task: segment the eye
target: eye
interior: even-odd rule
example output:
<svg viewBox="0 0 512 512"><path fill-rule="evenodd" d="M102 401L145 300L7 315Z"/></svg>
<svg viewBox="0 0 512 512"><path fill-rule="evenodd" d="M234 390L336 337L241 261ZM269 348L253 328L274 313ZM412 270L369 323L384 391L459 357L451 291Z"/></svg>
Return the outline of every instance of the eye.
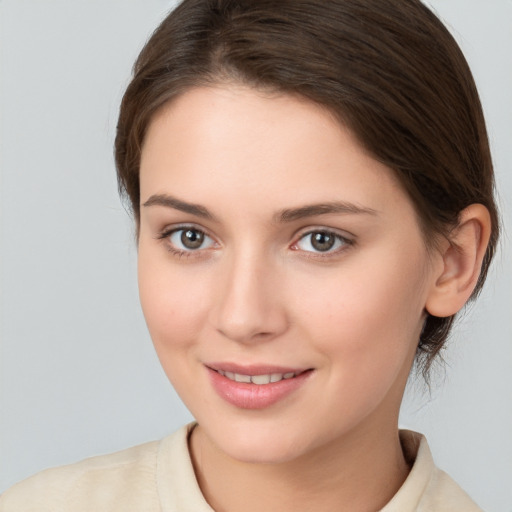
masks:
<svg viewBox="0 0 512 512"><path fill-rule="evenodd" d="M317 230L305 234L294 244L293 248L308 252L326 253L331 252L335 252L346 245L350 245L351 241L331 231L323 230Z"/></svg>
<svg viewBox="0 0 512 512"><path fill-rule="evenodd" d="M164 235L169 241L175 250L182 252L188 252L212 247L215 243L213 239L197 228L189 227L176 229Z"/></svg>

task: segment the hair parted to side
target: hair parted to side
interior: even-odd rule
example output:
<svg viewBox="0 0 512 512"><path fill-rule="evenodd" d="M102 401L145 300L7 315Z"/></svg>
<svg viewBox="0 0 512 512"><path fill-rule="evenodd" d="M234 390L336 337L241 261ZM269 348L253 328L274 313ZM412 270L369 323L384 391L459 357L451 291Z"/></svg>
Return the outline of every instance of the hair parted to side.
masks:
<svg viewBox="0 0 512 512"><path fill-rule="evenodd" d="M133 76L122 101L115 145L115 154L120 192L129 199L135 222L139 222L139 163L145 134L153 115L164 104L193 87L234 82L266 90L299 95L326 107L353 132L372 156L392 169L414 204L428 245L440 234L445 234L456 225L460 212L472 203L481 203L489 210L492 223L491 238L473 297L477 295L483 284L498 240L499 222L494 197L493 169L483 114L475 84L464 56L450 33L433 13L418 0L200 0L184 0L163 21L146 44L135 63ZM454 319L428 316L418 346L417 359L426 376L433 360L445 343Z"/></svg>

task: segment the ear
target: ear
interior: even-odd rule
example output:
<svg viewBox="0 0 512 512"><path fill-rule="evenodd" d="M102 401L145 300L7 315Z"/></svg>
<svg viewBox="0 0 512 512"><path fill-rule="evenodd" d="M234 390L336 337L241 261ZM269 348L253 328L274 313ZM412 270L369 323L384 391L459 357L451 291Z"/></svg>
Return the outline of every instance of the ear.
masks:
<svg viewBox="0 0 512 512"><path fill-rule="evenodd" d="M482 204L472 204L463 210L459 217L459 223L449 234L438 255L440 264L435 267L439 269L434 276L434 281L430 290L425 307L429 314L439 317L447 317L453 315L459 311L469 299L475 287L479 277L483 260L489 240L491 228L491 222L488 210Z"/></svg>

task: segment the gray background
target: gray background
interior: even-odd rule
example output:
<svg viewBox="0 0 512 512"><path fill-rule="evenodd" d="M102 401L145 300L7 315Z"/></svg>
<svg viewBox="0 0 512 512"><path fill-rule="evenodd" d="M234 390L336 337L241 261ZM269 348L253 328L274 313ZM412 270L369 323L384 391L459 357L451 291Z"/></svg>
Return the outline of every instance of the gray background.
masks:
<svg viewBox="0 0 512 512"><path fill-rule="evenodd" d="M190 418L159 368L138 304L135 268L136 255L131 224L117 197L111 149L119 101L137 51L173 2L158 0L0 0L0 153L1 221L0 470L0 490L41 469L165 436ZM403 408L401 425L427 433L436 460L488 511L512 512L512 253L506 233L484 294L459 325L446 354L446 371L437 374L430 394L424 392L421 382L411 385ZM512 225L512 127L512 2L508 0L438 0L430 2L451 28L470 62L480 89L489 128L506 228Z"/></svg>

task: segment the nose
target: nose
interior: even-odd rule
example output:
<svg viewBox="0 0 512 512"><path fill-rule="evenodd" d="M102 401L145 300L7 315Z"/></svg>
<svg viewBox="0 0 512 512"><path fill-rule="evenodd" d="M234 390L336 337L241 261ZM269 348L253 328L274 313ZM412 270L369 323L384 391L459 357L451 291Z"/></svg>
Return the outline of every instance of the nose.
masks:
<svg viewBox="0 0 512 512"><path fill-rule="evenodd" d="M233 258L225 263L225 267L218 277L220 282L219 291L215 298L215 305L212 309L213 322L216 329L221 335L239 343L249 343L274 339L286 331L288 323L284 302L279 299L282 295L282 285L279 278L279 271L255 256Z"/></svg>

